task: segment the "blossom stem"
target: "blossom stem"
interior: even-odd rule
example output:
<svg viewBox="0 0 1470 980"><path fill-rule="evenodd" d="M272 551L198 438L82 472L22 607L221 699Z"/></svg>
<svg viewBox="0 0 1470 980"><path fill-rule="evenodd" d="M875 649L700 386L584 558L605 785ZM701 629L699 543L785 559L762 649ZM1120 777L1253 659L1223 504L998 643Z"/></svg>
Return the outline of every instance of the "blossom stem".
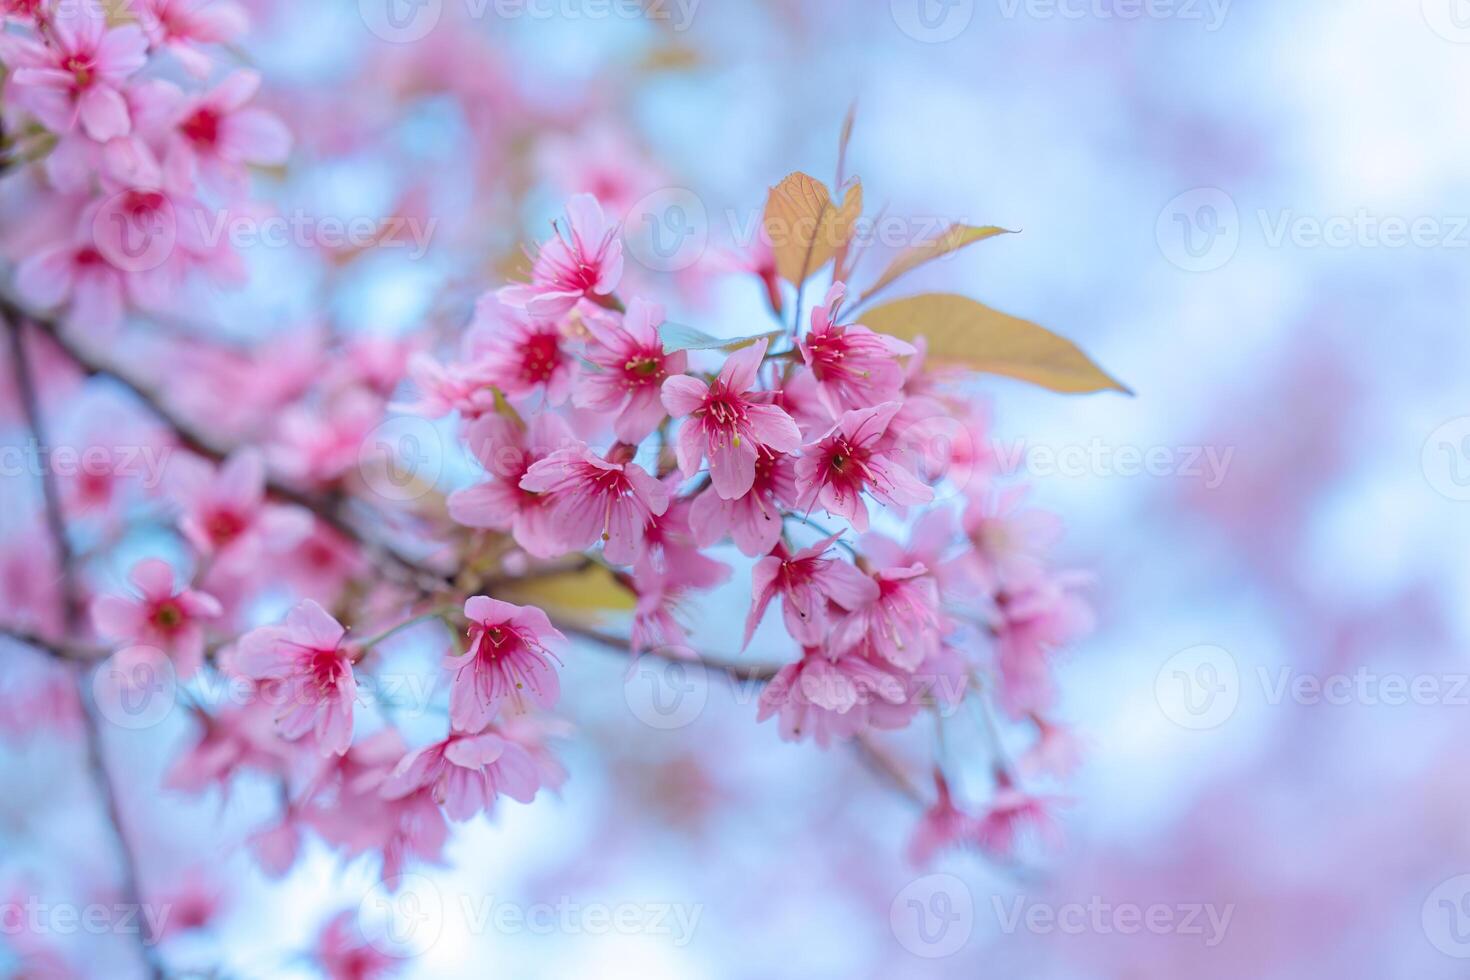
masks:
<svg viewBox="0 0 1470 980"><path fill-rule="evenodd" d="M436 620L443 621L447 615L455 611L459 607L452 605L444 605L413 617L383 631L365 640L354 644L365 651L385 641L398 633L425 622Z"/></svg>

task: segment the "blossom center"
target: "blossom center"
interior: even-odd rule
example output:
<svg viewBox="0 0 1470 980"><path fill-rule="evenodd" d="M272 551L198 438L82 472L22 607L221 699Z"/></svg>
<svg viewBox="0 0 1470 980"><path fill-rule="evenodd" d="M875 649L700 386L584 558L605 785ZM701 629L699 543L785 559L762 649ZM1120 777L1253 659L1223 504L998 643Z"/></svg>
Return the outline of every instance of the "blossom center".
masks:
<svg viewBox="0 0 1470 980"><path fill-rule="evenodd" d="M207 108L200 108L189 117L180 127L181 132L192 142L201 146L214 146L219 139L221 118L217 111Z"/></svg>
<svg viewBox="0 0 1470 980"><path fill-rule="evenodd" d="M523 379L532 384L549 383L560 361L560 348L557 336L552 332L535 333L527 338L523 352L521 371Z"/></svg>
<svg viewBox="0 0 1470 980"><path fill-rule="evenodd" d="M154 625L165 632L172 632L178 628L184 623L185 617L184 611L177 601L170 598L157 604L153 611L151 620Z"/></svg>

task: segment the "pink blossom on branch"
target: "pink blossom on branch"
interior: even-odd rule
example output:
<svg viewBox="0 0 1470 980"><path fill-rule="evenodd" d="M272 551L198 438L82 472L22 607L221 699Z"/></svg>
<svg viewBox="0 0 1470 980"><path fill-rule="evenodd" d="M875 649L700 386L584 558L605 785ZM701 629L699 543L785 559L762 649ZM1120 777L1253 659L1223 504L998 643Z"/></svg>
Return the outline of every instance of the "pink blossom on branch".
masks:
<svg viewBox="0 0 1470 980"><path fill-rule="evenodd" d="M316 603L308 599L289 612L284 626L263 627L246 634L240 641L232 664L243 674L264 683L265 698L277 708L276 720L283 737L291 741L312 732L319 751L325 755L344 755L350 746L353 729L353 705L357 691L352 652L342 646L346 629Z"/></svg>
<svg viewBox="0 0 1470 980"><path fill-rule="evenodd" d="M865 492L881 503L899 507L925 503L933 499L933 491L906 468L901 460L902 452L888 436L888 426L902 405L895 401L868 408L846 412L826 435L805 449L797 465L798 507L807 513L819 504L830 514L847 519L859 532L868 528L868 509L862 497Z"/></svg>
<svg viewBox="0 0 1470 980"><path fill-rule="evenodd" d="M534 257L531 283L501 288L499 298L508 305L523 309L536 317L557 317L568 312L582 299L597 300L611 295L621 280L623 265L622 244L615 226L609 225L596 198L588 194L577 194L567 202L567 225L555 224L556 236L543 243Z"/></svg>
<svg viewBox="0 0 1470 980"><path fill-rule="evenodd" d="M426 787L451 820L464 821L482 812L488 812L499 795L506 795L522 803L531 803L539 786L539 775L536 763L525 749L510 739L491 730L477 734L451 733L446 739L405 756L383 783L381 791L386 799L399 799Z"/></svg>
<svg viewBox="0 0 1470 980"><path fill-rule="evenodd" d="M469 647L463 654L451 655L445 662L454 672L450 696L450 720L457 731L469 733L481 731L507 703L520 712L533 704L546 709L554 706L560 695L559 679L553 664L557 659L553 649L564 646L566 637L552 626L544 611L531 606L524 607L477 595L466 601L463 613L469 622Z"/></svg>
<svg viewBox="0 0 1470 980"><path fill-rule="evenodd" d="M605 558L615 564L633 564L643 552L645 529L653 516L664 513L670 503L666 488L634 462L614 462L599 456L583 445L558 451L531 466L519 483L522 490L548 494L553 532L564 552L585 550L601 539Z"/></svg>
<svg viewBox="0 0 1470 980"><path fill-rule="evenodd" d="M613 434L622 441L636 444L651 433L666 416L660 395L662 385L669 376L682 374L687 368L687 354L682 351L666 354L657 328L663 321L663 308L634 298L620 322L611 322L612 318L588 318L587 326L594 338L587 351L587 360L599 370L584 373L573 400L578 406L616 414L613 421Z"/></svg>
<svg viewBox="0 0 1470 980"><path fill-rule="evenodd" d="M100 142L128 134L132 123L122 91L125 80L145 65L148 40L135 23L109 27L101 3L63 3L51 16L47 42L12 39L3 54L12 72L10 83L15 104L33 113L50 131L64 135L79 126L91 138Z"/></svg>
<svg viewBox="0 0 1470 980"><path fill-rule="evenodd" d="M118 644L138 644L156 647L169 654L181 679L190 679L202 667L206 623L219 617L223 611L219 601L209 594L175 586L173 569L160 559L140 561L133 568L129 578L140 594L136 599L107 595L97 597L92 604L93 623L99 634Z"/></svg>
<svg viewBox="0 0 1470 980"><path fill-rule="evenodd" d="M819 646L829 637L833 617L829 610L832 606L854 611L878 598L879 590L875 583L853 565L839 557L828 557L833 544L840 535L833 535L790 556L770 555L758 561L752 573L753 602L746 621L743 647L747 645L773 598L778 595L782 598L783 621L791 637L804 646Z"/></svg>
<svg viewBox="0 0 1470 980"><path fill-rule="evenodd" d="M800 446L800 434L795 423L781 408L762 402L755 392L758 370L765 357L770 340L763 338L730 355L716 379L709 384L687 375L672 376L663 385L662 401L672 417L684 419L677 436L676 449L679 465L686 478L694 476L702 459L709 457L711 478L716 492L722 499L735 500L749 493L754 483L757 454L763 449L780 453L796 453Z"/></svg>

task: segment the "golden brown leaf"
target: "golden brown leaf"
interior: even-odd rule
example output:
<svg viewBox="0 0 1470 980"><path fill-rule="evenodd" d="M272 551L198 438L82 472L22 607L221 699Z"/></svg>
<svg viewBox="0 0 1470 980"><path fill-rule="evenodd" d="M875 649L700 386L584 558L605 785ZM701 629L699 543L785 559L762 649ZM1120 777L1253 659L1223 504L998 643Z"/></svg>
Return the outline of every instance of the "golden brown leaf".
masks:
<svg viewBox="0 0 1470 980"><path fill-rule="evenodd" d="M1086 393L1114 389L1131 395L1131 391L1101 369L1078 346L1034 323L1001 312L966 297L953 294L925 294L884 304L863 315L861 321L871 329L908 340L926 337L929 357L937 361L960 365L976 371L1012 377L1063 393Z"/></svg>
<svg viewBox="0 0 1470 980"><path fill-rule="evenodd" d="M574 618L594 621L600 613L632 611L635 607L636 599L605 566L590 563L585 566L562 573L542 575L519 581L508 582L497 591L497 597L521 604L530 604Z"/></svg>
<svg viewBox="0 0 1470 980"><path fill-rule="evenodd" d="M798 285L825 265L851 238L862 209L861 183L854 180L846 192L841 207L834 207L828 189L819 181L801 172L793 172L770 190L763 218L763 227L771 243L777 272L790 283Z"/></svg>
<svg viewBox="0 0 1470 980"><path fill-rule="evenodd" d="M888 267L873 285L860 297L859 301L865 300L920 265L954 252L970 244L1000 235L1016 233L997 226L973 226L953 224L934 240L909 247L894 258Z"/></svg>

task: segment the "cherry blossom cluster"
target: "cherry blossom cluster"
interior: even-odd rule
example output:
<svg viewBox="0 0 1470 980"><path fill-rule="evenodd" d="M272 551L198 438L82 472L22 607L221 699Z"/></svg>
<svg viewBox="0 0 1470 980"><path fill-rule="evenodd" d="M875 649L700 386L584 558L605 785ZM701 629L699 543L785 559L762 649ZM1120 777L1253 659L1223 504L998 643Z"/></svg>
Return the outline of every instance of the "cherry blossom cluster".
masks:
<svg viewBox="0 0 1470 980"><path fill-rule="evenodd" d="M192 0L7 0L0 11L10 29L0 33L0 62L5 68L3 169L36 160L49 193L39 196L34 222L49 229L16 270L15 291L37 310L63 309L67 320L104 333L115 328L127 311L165 309L192 277L239 286L246 276L240 257L220 230L230 212L250 207L248 167L284 164L292 145L289 131L276 115L251 105L261 85L261 74L249 68L220 69L218 53L247 29L245 9L231 0L203 3Z"/></svg>
<svg viewBox="0 0 1470 980"><path fill-rule="evenodd" d="M737 271L769 307L770 321L737 337L717 337L666 316L687 297L625 265L623 215L650 175L614 129L593 127L583 146L548 138L543 168L605 192L573 194L521 278L464 303L448 339L441 323L389 340L309 324L249 346L217 342L205 331L155 329L191 282L245 283L245 259L219 231L229 214L262 212L252 175L286 163L294 142L283 120L254 104L262 77L234 62L247 8L230 0L0 0L0 174L25 186L26 233L5 244L19 255L0 290L0 319L11 340L0 385L0 411L43 442L57 403L87 393L92 378L118 383L149 419L134 438L165 462L161 481L135 497L115 466L40 483L42 504L0 557L1 633L46 653L48 667L7 724L97 732L99 705L168 673L189 729L163 780L168 791L195 798L263 779L276 805L245 843L268 876L288 875L313 840L374 867L390 889L407 867L443 861L452 826L560 790L568 777L553 745L574 735L560 693L581 644L731 673L762 686L752 722L772 721L783 740L854 750L920 808L908 853L919 864L954 846L1012 859L1026 836L1055 837L1055 797L1032 788L1068 776L1076 751L1056 712L1055 663L1091 626L1083 576L1054 565L1060 521L1030 503L988 449L989 413L951 338L864 326L873 294L915 266L991 232L919 245L866 290L859 285L849 203L822 203L794 244L769 203L762 237L718 272ZM477 477L385 496L377 469L396 465L372 433L406 417L436 419ZM353 939L347 915L328 921L316 956L332 976L381 968L376 953ZM126 582L102 580L109 550L135 531L168 541L168 555L128 563ZM595 616L575 615L538 587L560 581L597 592ZM944 732L972 710L989 741L954 754ZM407 669L424 675L406 720L388 682ZM700 630L717 618L744 621L736 642L711 650ZM482 110L482 60L467 56L453 74ZM402 668L408 638L433 651L428 667ZM145 354L132 362L103 352L121 336ZM441 67L429 48L404 83ZM138 864L115 816L124 865ZM189 892L204 923L212 901Z"/></svg>
<svg viewBox="0 0 1470 980"><path fill-rule="evenodd" d="M1031 774L1068 775L1073 760L1070 736L1052 721L1054 658L1090 628L1090 611L1080 593L1086 576L1051 568L1048 555L1061 530L1054 515L1025 505L1025 488L999 485L998 463L985 448L984 413L961 373L929 361L922 332L911 341L870 330L844 308L848 287L835 280L820 303L791 327L780 321L782 294L768 247L751 262L773 300L774 330L733 341L687 344L694 331L666 324L663 307L646 297L619 297L624 261L619 235L594 198L580 194L535 253L530 279L482 296L456 358L446 363L420 354L410 364L419 399L405 408L433 417L456 415L464 444L483 466L484 479L449 496L449 515L468 527L508 536L531 563L590 555L636 596L629 652L698 661L686 624L699 619L699 596L732 580L731 549L751 560L745 647L779 599L784 661L761 693L758 720L777 719L782 737L825 745L909 726L922 715L942 720L969 700L1031 725L1034 739L1022 762ZM1020 828L1050 828L1049 799L1024 793L997 746L994 802L977 816L956 808L942 768L933 768L939 794L916 836L913 854L926 859L939 846L970 844L1001 856L1011 855ZM499 656L481 657L476 705L514 684L546 704L556 674L542 648L550 635L538 616ZM471 712L463 669L456 679L453 725L475 731L487 716Z"/></svg>

